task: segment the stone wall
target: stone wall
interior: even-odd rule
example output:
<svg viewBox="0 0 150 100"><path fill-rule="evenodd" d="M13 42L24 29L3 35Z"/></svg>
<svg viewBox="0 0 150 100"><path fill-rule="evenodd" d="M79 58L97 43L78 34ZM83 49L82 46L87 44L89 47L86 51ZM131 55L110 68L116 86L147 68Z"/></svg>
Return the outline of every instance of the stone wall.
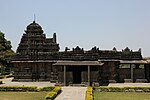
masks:
<svg viewBox="0 0 150 100"><path fill-rule="evenodd" d="M71 72L66 72L66 83L68 84L72 84L73 82L73 73ZM58 82L60 83L64 83L64 72L58 72Z"/></svg>
<svg viewBox="0 0 150 100"><path fill-rule="evenodd" d="M119 71L119 82L124 82L124 79L131 79L131 69L129 68L121 68L123 69L119 69L118 73Z"/></svg>
<svg viewBox="0 0 150 100"><path fill-rule="evenodd" d="M93 82L98 82L98 79L99 75L98 71L90 71L90 81ZM88 72L86 71L82 71L81 74L81 82L88 82Z"/></svg>
<svg viewBox="0 0 150 100"><path fill-rule="evenodd" d="M15 70L14 77L14 81L18 81L22 80L23 82L23 80L27 81L25 80L34 81L50 81L51 73L51 63L31 63L22 62L18 63L15 63L15 65L14 72Z"/></svg>
<svg viewBox="0 0 150 100"><path fill-rule="evenodd" d="M119 69L119 82L124 82L125 79L131 79L131 69L129 68L123 68ZM137 79L145 79L145 70L143 69L133 69L133 75L134 81Z"/></svg>
<svg viewBox="0 0 150 100"><path fill-rule="evenodd" d="M102 67L100 73L101 71L100 76L100 80L103 80L103 82L116 82L118 79L118 66L119 62L115 61L110 61L108 62L103 62L104 64Z"/></svg>

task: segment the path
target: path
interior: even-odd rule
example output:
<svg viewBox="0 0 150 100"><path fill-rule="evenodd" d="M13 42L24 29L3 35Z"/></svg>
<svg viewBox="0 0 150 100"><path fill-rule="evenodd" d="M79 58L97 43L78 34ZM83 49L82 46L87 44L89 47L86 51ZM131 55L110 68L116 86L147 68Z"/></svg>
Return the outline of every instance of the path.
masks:
<svg viewBox="0 0 150 100"><path fill-rule="evenodd" d="M59 95L58 96L55 100L85 100L86 91L86 87L73 87L70 86L66 87L62 87L62 93ZM41 87L50 86L54 86L55 84L56 83L44 82L12 82L12 79L14 78L8 78L4 79L0 79L1 80L5 83L0 85L1 86L34 86ZM138 86L143 87L141 86L146 87L146 86L150 87L150 83L111 83L107 86L110 87L128 87L132 86L136 87Z"/></svg>
<svg viewBox="0 0 150 100"><path fill-rule="evenodd" d="M150 83L111 83L107 86L110 87L150 87Z"/></svg>
<svg viewBox="0 0 150 100"><path fill-rule="evenodd" d="M14 78L6 78L4 79L0 79L0 82L2 80L4 84L1 84L0 86L34 86L41 87L50 86L54 86L55 84L56 83L44 82L12 82L12 79Z"/></svg>
<svg viewBox="0 0 150 100"><path fill-rule="evenodd" d="M55 100L85 100L86 90L88 88L84 87L73 87L67 86L69 87L62 87L62 91L60 95L58 95L58 98L57 96Z"/></svg>

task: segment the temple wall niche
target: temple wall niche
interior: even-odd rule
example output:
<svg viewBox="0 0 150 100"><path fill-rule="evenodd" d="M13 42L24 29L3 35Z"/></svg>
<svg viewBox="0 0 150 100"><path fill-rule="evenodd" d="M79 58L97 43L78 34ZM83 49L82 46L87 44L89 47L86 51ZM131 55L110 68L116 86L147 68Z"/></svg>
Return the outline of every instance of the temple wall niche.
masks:
<svg viewBox="0 0 150 100"><path fill-rule="evenodd" d="M88 72L86 71L82 71L81 74L81 82L88 82Z"/></svg>
<svg viewBox="0 0 150 100"><path fill-rule="evenodd" d="M72 84L73 82L73 73L69 71L67 72L66 73L66 80L67 84ZM64 72L58 72L58 82L60 83L64 83Z"/></svg>
<svg viewBox="0 0 150 100"><path fill-rule="evenodd" d="M119 80L120 82L124 82L124 79L130 79L131 77L131 69L129 68L121 68L123 69L119 69Z"/></svg>
<svg viewBox="0 0 150 100"><path fill-rule="evenodd" d="M143 69L134 69L134 73L133 76L134 74L134 79L145 79L145 70Z"/></svg>
<svg viewBox="0 0 150 100"><path fill-rule="evenodd" d="M90 76L91 82L97 82L99 77L99 72L97 71L90 71ZM88 72L86 71L82 71L81 74L81 81L84 82L88 82Z"/></svg>
<svg viewBox="0 0 150 100"><path fill-rule="evenodd" d="M98 71L91 71L90 75L91 74L90 78L91 76L91 82L97 82L98 81L99 73Z"/></svg>
<svg viewBox="0 0 150 100"><path fill-rule="evenodd" d="M114 61L110 61L108 62L103 62L104 64L102 67L101 71L101 75L100 75L102 80L107 81L105 82L109 82L109 80L114 80L114 82L118 80L118 70L119 66L118 68L119 62Z"/></svg>
<svg viewBox="0 0 150 100"><path fill-rule="evenodd" d="M119 71L119 82L125 82L125 79L131 79L131 68L120 68ZM146 78L145 73L145 69L139 68L133 68L133 78L135 80L133 80L135 83L136 79L145 79Z"/></svg>

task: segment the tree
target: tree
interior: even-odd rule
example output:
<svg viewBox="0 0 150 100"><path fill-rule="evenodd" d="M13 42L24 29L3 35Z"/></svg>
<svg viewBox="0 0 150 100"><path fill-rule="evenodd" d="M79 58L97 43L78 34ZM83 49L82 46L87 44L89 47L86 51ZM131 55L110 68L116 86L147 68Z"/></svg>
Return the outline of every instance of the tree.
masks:
<svg viewBox="0 0 150 100"><path fill-rule="evenodd" d="M7 69L9 69L10 65L10 61L12 57L15 53L14 52L11 48L12 48L11 43L11 42L6 39L4 33L2 32L0 32L0 63Z"/></svg>

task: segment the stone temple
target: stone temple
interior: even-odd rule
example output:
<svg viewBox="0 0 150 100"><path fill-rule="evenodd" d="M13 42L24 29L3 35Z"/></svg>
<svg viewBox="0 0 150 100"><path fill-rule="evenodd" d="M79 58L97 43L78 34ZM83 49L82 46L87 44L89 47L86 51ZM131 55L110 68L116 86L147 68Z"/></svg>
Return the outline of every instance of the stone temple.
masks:
<svg viewBox="0 0 150 100"><path fill-rule="evenodd" d="M117 51L115 47L111 50L100 50L99 48L95 47L91 48L91 50L86 50L86 51L78 46L74 48L71 50L66 47L64 51L59 51L59 45L57 41L56 33L53 34L52 38L46 38L46 36L43 31L41 26L34 21L32 23L28 25L21 39L15 55L12 60L12 62L14 66L14 80L12 81L48 81L57 83L57 85L72 85L76 84L87 85L101 85L106 83L127 82L150 82L150 61L148 60L144 60L141 54L141 49L134 51L131 50L127 47L121 51Z"/></svg>

